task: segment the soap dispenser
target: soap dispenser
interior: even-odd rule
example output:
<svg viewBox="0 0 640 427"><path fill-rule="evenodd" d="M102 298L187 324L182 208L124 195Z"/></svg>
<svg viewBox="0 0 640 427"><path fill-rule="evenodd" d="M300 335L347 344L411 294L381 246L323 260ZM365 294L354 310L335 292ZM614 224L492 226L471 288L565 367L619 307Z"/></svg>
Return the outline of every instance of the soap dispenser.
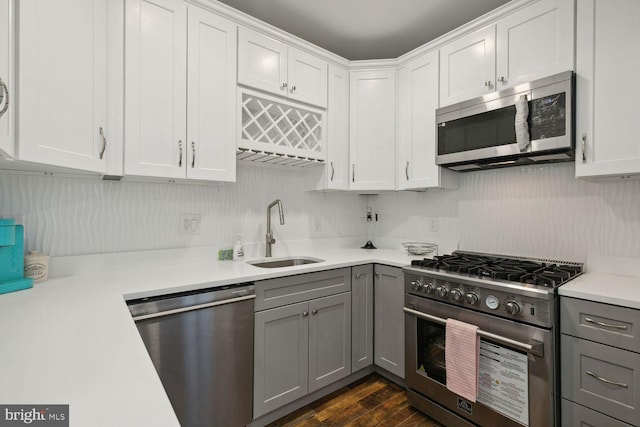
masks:
<svg viewBox="0 0 640 427"><path fill-rule="evenodd" d="M233 249L233 260L236 261L240 261L244 259L244 250L241 239L241 235L237 235L236 238L236 242Z"/></svg>

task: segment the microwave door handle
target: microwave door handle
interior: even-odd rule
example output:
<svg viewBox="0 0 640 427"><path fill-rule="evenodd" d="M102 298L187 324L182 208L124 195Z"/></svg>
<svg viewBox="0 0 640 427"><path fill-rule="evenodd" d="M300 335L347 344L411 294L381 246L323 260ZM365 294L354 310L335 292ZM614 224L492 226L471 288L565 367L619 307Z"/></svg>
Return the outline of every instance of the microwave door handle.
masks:
<svg viewBox="0 0 640 427"><path fill-rule="evenodd" d="M523 93L515 102L516 111L515 118L515 126L516 144L519 151L522 152L526 152L530 144L529 126L528 123L529 109L528 104L527 95Z"/></svg>

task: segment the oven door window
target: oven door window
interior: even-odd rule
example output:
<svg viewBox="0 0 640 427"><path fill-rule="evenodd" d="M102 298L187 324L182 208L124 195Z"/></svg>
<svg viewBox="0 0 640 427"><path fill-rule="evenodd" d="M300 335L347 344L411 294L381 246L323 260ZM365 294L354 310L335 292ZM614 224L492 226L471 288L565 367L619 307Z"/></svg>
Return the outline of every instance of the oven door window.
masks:
<svg viewBox="0 0 640 427"><path fill-rule="evenodd" d="M417 318L417 362L416 371L425 375L443 385L446 385L445 346L445 325L436 324L419 318Z"/></svg>

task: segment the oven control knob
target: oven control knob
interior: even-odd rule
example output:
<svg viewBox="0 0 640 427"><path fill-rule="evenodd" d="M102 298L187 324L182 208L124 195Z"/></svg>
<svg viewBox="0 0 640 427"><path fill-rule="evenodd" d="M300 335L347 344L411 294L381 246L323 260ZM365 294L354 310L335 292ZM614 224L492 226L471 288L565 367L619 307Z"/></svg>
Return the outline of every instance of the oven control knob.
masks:
<svg viewBox="0 0 640 427"><path fill-rule="evenodd" d="M447 297L449 293L448 289L444 286L438 286L437 291L438 291L438 295L443 298Z"/></svg>
<svg viewBox="0 0 640 427"><path fill-rule="evenodd" d="M478 303L479 299L478 294L474 292L469 292L471 293L467 293L465 297L467 303L471 305L475 305Z"/></svg>
<svg viewBox="0 0 640 427"><path fill-rule="evenodd" d="M419 280L415 280L411 282L412 289L415 291L419 291L422 289L423 285L421 281Z"/></svg>
<svg viewBox="0 0 640 427"><path fill-rule="evenodd" d="M428 294L433 294L435 290L434 286L429 282L424 286L423 291L424 292Z"/></svg>
<svg viewBox="0 0 640 427"><path fill-rule="evenodd" d="M506 309L507 313L511 315L515 315L519 313L521 310L521 308L517 301L511 300L506 302Z"/></svg>
<svg viewBox="0 0 640 427"><path fill-rule="evenodd" d="M452 297L454 301L458 302L462 301L464 293L459 289L458 288L454 288L451 292Z"/></svg>

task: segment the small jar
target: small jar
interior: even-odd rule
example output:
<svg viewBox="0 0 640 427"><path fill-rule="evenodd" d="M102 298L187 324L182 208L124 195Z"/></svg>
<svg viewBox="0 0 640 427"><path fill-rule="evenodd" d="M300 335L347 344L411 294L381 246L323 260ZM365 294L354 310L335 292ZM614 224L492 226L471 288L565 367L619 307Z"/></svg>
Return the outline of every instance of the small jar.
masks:
<svg viewBox="0 0 640 427"><path fill-rule="evenodd" d="M34 279L34 283L38 283L46 281L48 279L49 257L48 255L42 254L36 251L32 251L25 255L24 262L24 277Z"/></svg>

